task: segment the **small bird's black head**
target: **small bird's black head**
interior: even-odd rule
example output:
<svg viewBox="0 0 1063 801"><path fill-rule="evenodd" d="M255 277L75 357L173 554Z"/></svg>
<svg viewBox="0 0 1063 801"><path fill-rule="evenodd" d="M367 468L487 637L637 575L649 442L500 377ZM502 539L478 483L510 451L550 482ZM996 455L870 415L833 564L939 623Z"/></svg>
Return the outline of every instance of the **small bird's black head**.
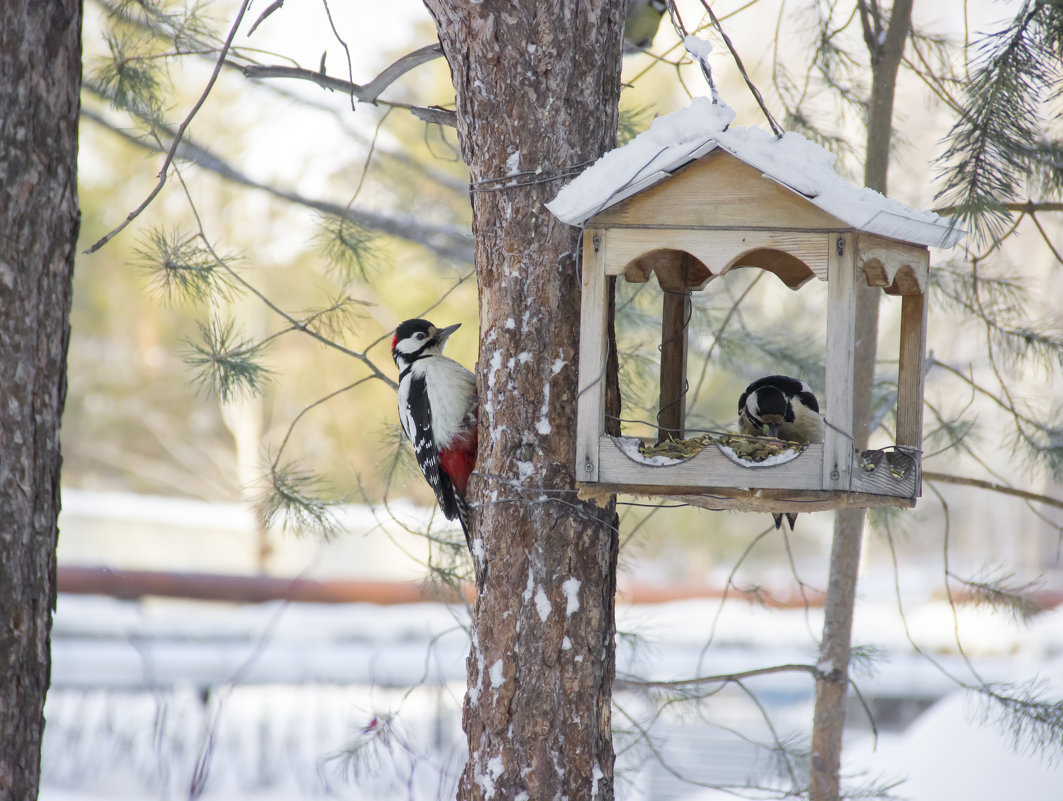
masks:
<svg viewBox="0 0 1063 801"><path fill-rule="evenodd" d="M403 321L396 329L392 344L392 355L396 364L401 370L424 356L439 354L450 335L460 327L460 323L440 329L427 320L416 318Z"/></svg>
<svg viewBox="0 0 1063 801"><path fill-rule="evenodd" d="M768 385L755 390L747 396L745 404L745 411L751 422L756 428L768 427L768 436L777 437L779 428L784 422L793 422L795 418L790 398L778 387Z"/></svg>

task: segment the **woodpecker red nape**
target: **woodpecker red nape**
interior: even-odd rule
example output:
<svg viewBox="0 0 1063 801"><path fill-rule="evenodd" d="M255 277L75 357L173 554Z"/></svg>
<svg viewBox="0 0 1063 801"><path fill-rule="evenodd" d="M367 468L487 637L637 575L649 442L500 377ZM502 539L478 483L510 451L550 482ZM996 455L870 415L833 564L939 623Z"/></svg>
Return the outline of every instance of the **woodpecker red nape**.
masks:
<svg viewBox="0 0 1063 801"><path fill-rule="evenodd" d="M447 519L459 521L471 550L468 508L465 497L468 482L475 465L478 443L477 418L477 402L474 373L441 353L446 342L460 324L440 329L427 320L416 318L402 322L397 328L392 343L392 356L399 370L398 405L400 424L413 445L418 464L426 480L435 492L440 507Z"/></svg>
<svg viewBox="0 0 1063 801"><path fill-rule="evenodd" d="M820 413L818 401L807 383L799 379L782 375L771 375L756 380L749 384L739 399L738 406L739 430L743 435L752 436L765 435L803 444L823 441L824 421ZM797 517L797 513L786 513L785 517L792 531ZM773 513L776 529L781 527L784 515L779 513Z"/></svg>

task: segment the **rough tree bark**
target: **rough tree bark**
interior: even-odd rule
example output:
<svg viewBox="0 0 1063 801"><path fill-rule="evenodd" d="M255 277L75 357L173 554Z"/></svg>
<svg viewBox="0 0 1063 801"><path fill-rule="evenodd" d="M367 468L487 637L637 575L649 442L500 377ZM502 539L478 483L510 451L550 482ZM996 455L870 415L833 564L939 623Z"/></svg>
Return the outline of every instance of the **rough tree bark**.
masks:
<svg viewBox="0 0 1063 801"><path fill-rule="evenodd" d="M60 467L59 424L65 396L65 367L68 338L71 277L79 216L76 191L76 163L81 61L81 3L77 0L6 0L0 19L0 211L0 529L0 799L33 799L38 791L44 701L50 678L50 627L55 598L55 561Z"/></svg>
<svg viewBox="0 0 1063 801"><path fill-rule="evenodd" d="M823 674L816 683L810 774L810 798L814 801L835 801L840 798L840 770L846 696L848 691L853 615L866 509L846 509L837 511L830 563L830 571L819 660ZM872 89L868 111L864 182L867 187L886 193L892 129L892 118L897 74L911 24L912 0L895 0L886 29L874 2L870 8L861 0L859 6L872 67ZM871 417L871 393L877 349L880 290L858 282L854 379L854 447L866 449Z"/></svg>
<svg viewBox="0 0 1063 801"><path fill-rule="evenodd" d="M459 799L612 799L611 691L614 674L614 594L618 545L615 509L578 501L573 473L580 289L577 230L559 223L543 206L572 175L615 143L624 0L487 0L425 0L435 20L456 90L458 130L463 156L470 169L480 311L480 353L477 373L481 427L477 474L471 487L475 508L478 596L474 611L463 724L471 747Z"/></svg>

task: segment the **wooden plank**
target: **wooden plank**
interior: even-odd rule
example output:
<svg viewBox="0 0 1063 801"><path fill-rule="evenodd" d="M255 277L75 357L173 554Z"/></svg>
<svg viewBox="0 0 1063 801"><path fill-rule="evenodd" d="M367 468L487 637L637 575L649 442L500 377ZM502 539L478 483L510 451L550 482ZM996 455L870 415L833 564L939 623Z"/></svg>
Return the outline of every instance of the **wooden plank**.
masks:
<svg viewBox="0 0 1063 801"><path fill-rule="evenodd" d="M907 497L913 498L917 496L919 479L918 461L914 460L910 464L910 468L901 476L894 476L888 464L883 463L874 471L866 472L858 467L853 473L851 486L854 492Z"/></svg>
<svg viewBox="0 0 1063 801"><path fill-rule="evenodd" d="M599 443L598 481L609 484L651 487L659 494L689 493L699 490L714 490L727 487L761 489L822 489L821 474L822 445L808 445L805 451L789 462L767 467L745 467L735 464L711 444L689 460L664 466L651 465L636 461L625 454L611 437L604 436Z"/></svg>
<svg viewBox="0 0 1063 801"><path fill-rule="evenodd" d="M667 287L662 284L663 293L663 305L661 337L660 375L658 423L658 442L663 442L670 437L683 438L685 426L688 335L691 310L690 293L680 288L686 286L687 265L694 259L684 253L682 275L676 276L677 287Z"/></svg>
<svg viewBox="0 0 1063 801"><path fill-rule="evenodd" d="M599 440L604 430L606 352L607 344L607 280L605 276L606 244L598 229L586 229L583 234L582 281L579 365L575 467L577 478L584 481L598 481Z"/></svg>
<svg viewBox="0 0 1063 801"><path fill-rule="evenodd" d="M760 250L783 251L804 263L808 270L803 272L779 270L780 280L795 290L814 276L826 281L828 269L828 243L832 239L823 232L813 232L741 229L737 230L662 228L609 228L605 235L609 242L609 258L606 269L609 275L624 275L633 282L645 281L649 276L639 261L649 254L661 250L675 250L690 253L709 273L695 273L700 282L687 285L695 289L703 288L710 279L744 263L742 257Z"/></svg>
<svg viewBox="0 0 1063 801"><path fill-rule="evenodd" d="M855 492L823 491L802 493L798 491L776 497L764 497L762 492L759 497L749 493L749 497L719 498L709 498L702 496L680 496L675 499L682 500L692 505L712 510L724 510L779 513L790 512L802 513L821 511L831 511L844 508L868 508L878 506L892 506L902 508L911 508L916 504L912 498L886 495L879 495Z"/></svg>
<svg viewBox="0 0 1063 801"><path fill-rule="evenodd" d="M812 228L848 228L843 222L820 209L804 197L772 180L728 153L717 150L678 170L668 179L592 217L593 225L604 227L613 224L703 225L747 227Z"/></svg>
<svg viewBox="0 0 1063 801"><path fill-rule="evenodd" d="M829 253L826 367L826 383L824 415L828 424L825 428L822 487L833 489L849 490L849 481L854 449L852 437L853 423L853 377L855 330L854 326L855 306L855 259L854 234L831 235L832 244Z"/></svg>
<svg viewBox="0 0 1063 801"><path fill-rule="evenodd" d="M925 292L928 280L929 260L928 248L868 234L860 234L857 241L857 267L865 275L868 285L881 287L891 294L912 294Z"/></svg>
<svg viewBox="0 0 1063 801"><path fill-rule="evenodd" d="M688 495L678 492L666 495L668 500L681 502L714 511L770 512L807 512L828 511L844 508L867 508L877 506L892 506L911 509L915 504L915 500L909 497L850 492L815 490L775 490L718 488L708 495ZM619 493L650 498L665 495L660 489L652 486L638 487L629 485L595 484L590 486L594 492Z"/></svg>
<svg viewBox="0 0 1063 801"><path fill-rule="evenodd" d="M900 344L898 376L897 444L922 451L922 445L925 347L926 347L928 302L925 295L906 295L902 297ZM921 496L921 469L917 473L914 495ZM916 456L917 464L921 467L921 454Z"/></svg>

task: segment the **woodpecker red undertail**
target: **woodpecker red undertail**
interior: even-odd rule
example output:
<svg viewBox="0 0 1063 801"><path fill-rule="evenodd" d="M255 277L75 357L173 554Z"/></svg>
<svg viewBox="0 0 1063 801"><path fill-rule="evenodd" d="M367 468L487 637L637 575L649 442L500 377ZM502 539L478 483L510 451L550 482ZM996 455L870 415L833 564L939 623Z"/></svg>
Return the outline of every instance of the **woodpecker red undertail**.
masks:
<svg viewBox="0 0 1063 801"><path fill-rule="evenodd" d="M744 436L767 436L801 444L823 442L824 421L819 411L818 401L807 383L798 379L781 375L773 375L758 379L747 386L738 403L739 429ZM797 517L797 513L786 513L785 516L792 531ZM776 528L781 528L783 514L773 512Z"/></svg>
<svg viewBox="0 0 1063 801"><path fill-rule="evenodd" d="M469 512L465 496L469 479L475 465L478 443L477 420L477 402L474 373L441 353L447 340L460 324L440 329L424 319L409 319L397 326L392 345L392 356L399 370L398 405L399 418L405 434L413 444L416 458L424 477L435 492L440 507L447 520L459 519L470 550L472 545L469 529Z"/></svg>

